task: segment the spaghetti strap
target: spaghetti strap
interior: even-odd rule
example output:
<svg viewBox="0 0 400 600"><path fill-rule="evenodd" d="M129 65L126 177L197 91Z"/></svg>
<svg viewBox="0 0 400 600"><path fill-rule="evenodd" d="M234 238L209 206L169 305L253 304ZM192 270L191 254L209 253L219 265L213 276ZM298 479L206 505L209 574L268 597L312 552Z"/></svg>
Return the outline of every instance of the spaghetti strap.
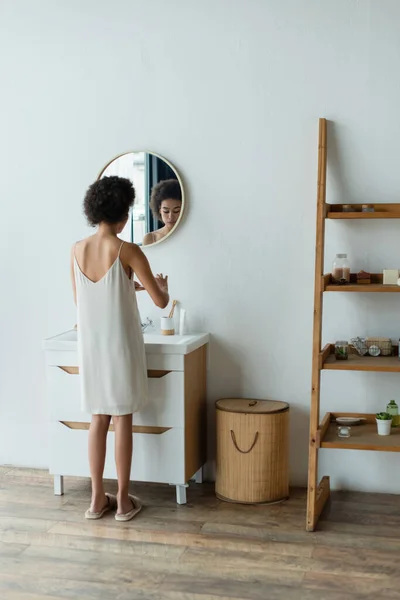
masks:
<svg viewBox="0 0 400 600"><path fill-rule="evenodd" d="M120 255L123 244L124 246L125 241L122 241L122 242L120 246L118 254L118 258L120 258Z"/></svg>

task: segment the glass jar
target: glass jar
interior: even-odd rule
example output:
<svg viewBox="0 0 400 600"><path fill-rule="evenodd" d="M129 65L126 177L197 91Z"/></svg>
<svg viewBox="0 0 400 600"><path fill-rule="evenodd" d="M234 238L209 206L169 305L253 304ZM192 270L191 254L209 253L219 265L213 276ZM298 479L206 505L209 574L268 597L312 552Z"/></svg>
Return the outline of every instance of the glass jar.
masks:
<svg viewBox="0 0 400 600"><path fill-rule="evenodd" d="M395 400L390 400L390 401L387 406L386 410L388 414L392 416L392 427L396 427L400 425L399 420L399 415L398 406Z"/></svg>
<svg viewBox="0 0 400 600"><path fill-rule="evenodd" d="M349 438L351 435L350 430L351 432L351 427L346 425L339 425L337 428L337 434L339 438Z"/></svg>
<svg viewBox="0 0 400 600"><path fill-rule="evenodd" d="M346 284L350 282L350 264L347 258L347 254L337 254L332 267L332 282L336 284Z"/></svg>
<svg viewBox="0 0 400 600"><path fill-rule="evenodd" d="M337 341L335 344L335 356L336 360L347 360L348 358L348 342L346 341Z"/></svg>

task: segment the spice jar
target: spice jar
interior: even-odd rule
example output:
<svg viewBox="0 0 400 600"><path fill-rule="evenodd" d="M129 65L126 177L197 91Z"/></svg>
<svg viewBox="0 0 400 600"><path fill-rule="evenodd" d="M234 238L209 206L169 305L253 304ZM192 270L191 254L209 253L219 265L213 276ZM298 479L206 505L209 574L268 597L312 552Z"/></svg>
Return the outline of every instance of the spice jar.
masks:
<svg viewBox="0 0 400 600"><path fill-rule="evenodd" d="M374 212L374 206L369 204L363 204L362 207L362 212Z"/></svg>
<svg viewBox="0 0 400 600"><path fill-rule="evenodd" d="M348 342L346 341L337 341L335 344L335 356L336 360L347 360L348 358Z"/></svg>
<svg viewBox="0 0 400 600"><path fill-rule="evenodd" d="M350 282L350 264L347 258L347 254L337 254L332 267L332 282L338 284L345 284Z"/></svg>

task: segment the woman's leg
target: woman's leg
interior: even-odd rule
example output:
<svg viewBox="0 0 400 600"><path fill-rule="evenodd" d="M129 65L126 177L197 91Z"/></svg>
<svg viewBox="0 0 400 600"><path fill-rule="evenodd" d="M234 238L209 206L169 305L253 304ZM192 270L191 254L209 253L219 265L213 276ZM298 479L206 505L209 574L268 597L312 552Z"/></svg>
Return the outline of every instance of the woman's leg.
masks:
<svg viewBox="0 0 400 600"><path fill-rule="evenodd" d="M89 430L89 460L92 484L92 499L90 509L91 512L100 512L108 502L107 498L105 495L103 483L103 476L106 453L106 440L111 417L107 415L92 415L92 419Z"/></svg>
<svg viewBox="0 0 400 600"><path fill-rule="evenodd" d="M113 421L115 432L115 456L118 481L118 492L117 496L118 506L118 514L124 514L128 512L132 509L132 502L129 498L128 494L132 459L132 414L120 416L113 416Z"/></svg>

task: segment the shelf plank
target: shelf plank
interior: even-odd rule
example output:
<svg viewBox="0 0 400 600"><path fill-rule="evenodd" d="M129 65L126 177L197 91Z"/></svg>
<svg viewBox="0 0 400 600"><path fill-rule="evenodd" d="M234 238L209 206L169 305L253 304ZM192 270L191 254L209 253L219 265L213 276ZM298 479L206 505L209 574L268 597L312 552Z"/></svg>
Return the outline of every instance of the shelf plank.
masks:
<svg viewBox="0 0 400 600"><path fill-rule="evenodd" d="M374 421L375 416L370 414L368 415L356 413L333 413L330 418L334 419L338 416L352 416L367 417L368 421L364 424L357 425L351 427L351 438L339 438L337 435L337 423L332 421L329 426L321 437L320 448L364 450L375 451L396 452L400 452L400 428L392 428L390 436L381 436L377 434L377 427Z"/></svg>
<svg viewBox="0 0 400 600"><path fill-rule="evenodd" d="M385 219L400 219L400 212L393 213L383 212L366 213L354 212L327 212L327 219L346 220L356 220Z"/></svg>
<svg viewBox="0 0 400 600"><path fill-rule="evenodd" d="M383 274L371 274L371 284L357 284L356 274L350 274L350 283L343 285L332 283L330 274L325 274L322 279L325 292L354 293L400 293L400 286L383 284Z"/></svg>
<svg viewBox="0 0 400 600"><path fill-rule="evenodd" d="M364 356L354 353L349 353L349 358L346 360L336 360L334 353L334 345L330 344L330 354L327 354L325 347L321 354L322 369L327 370L356 371L385 372L400 372L400 361L398 356L383 356L373 357L368 355Z"/></svg>
<svg viewBox="0 0 400 600"><path fill-rule="evenodd" d="M326 204L326 218L331 219L352 220L356 219L360 220L381 219L400 219L400 204L396 203L386 204L381 203L372 205L374 208L374 212L362 212L362 204L351 204L356 209L351 212L343 212L343 204Z"/></svg>
<svg viewBox="0 0 400 600"><path fill-rule="evenodd" d="M359 293L400 293L400 286L396 285L370 284L350 284L344 285L328 284L325 290L326 292Z"/></svg>

